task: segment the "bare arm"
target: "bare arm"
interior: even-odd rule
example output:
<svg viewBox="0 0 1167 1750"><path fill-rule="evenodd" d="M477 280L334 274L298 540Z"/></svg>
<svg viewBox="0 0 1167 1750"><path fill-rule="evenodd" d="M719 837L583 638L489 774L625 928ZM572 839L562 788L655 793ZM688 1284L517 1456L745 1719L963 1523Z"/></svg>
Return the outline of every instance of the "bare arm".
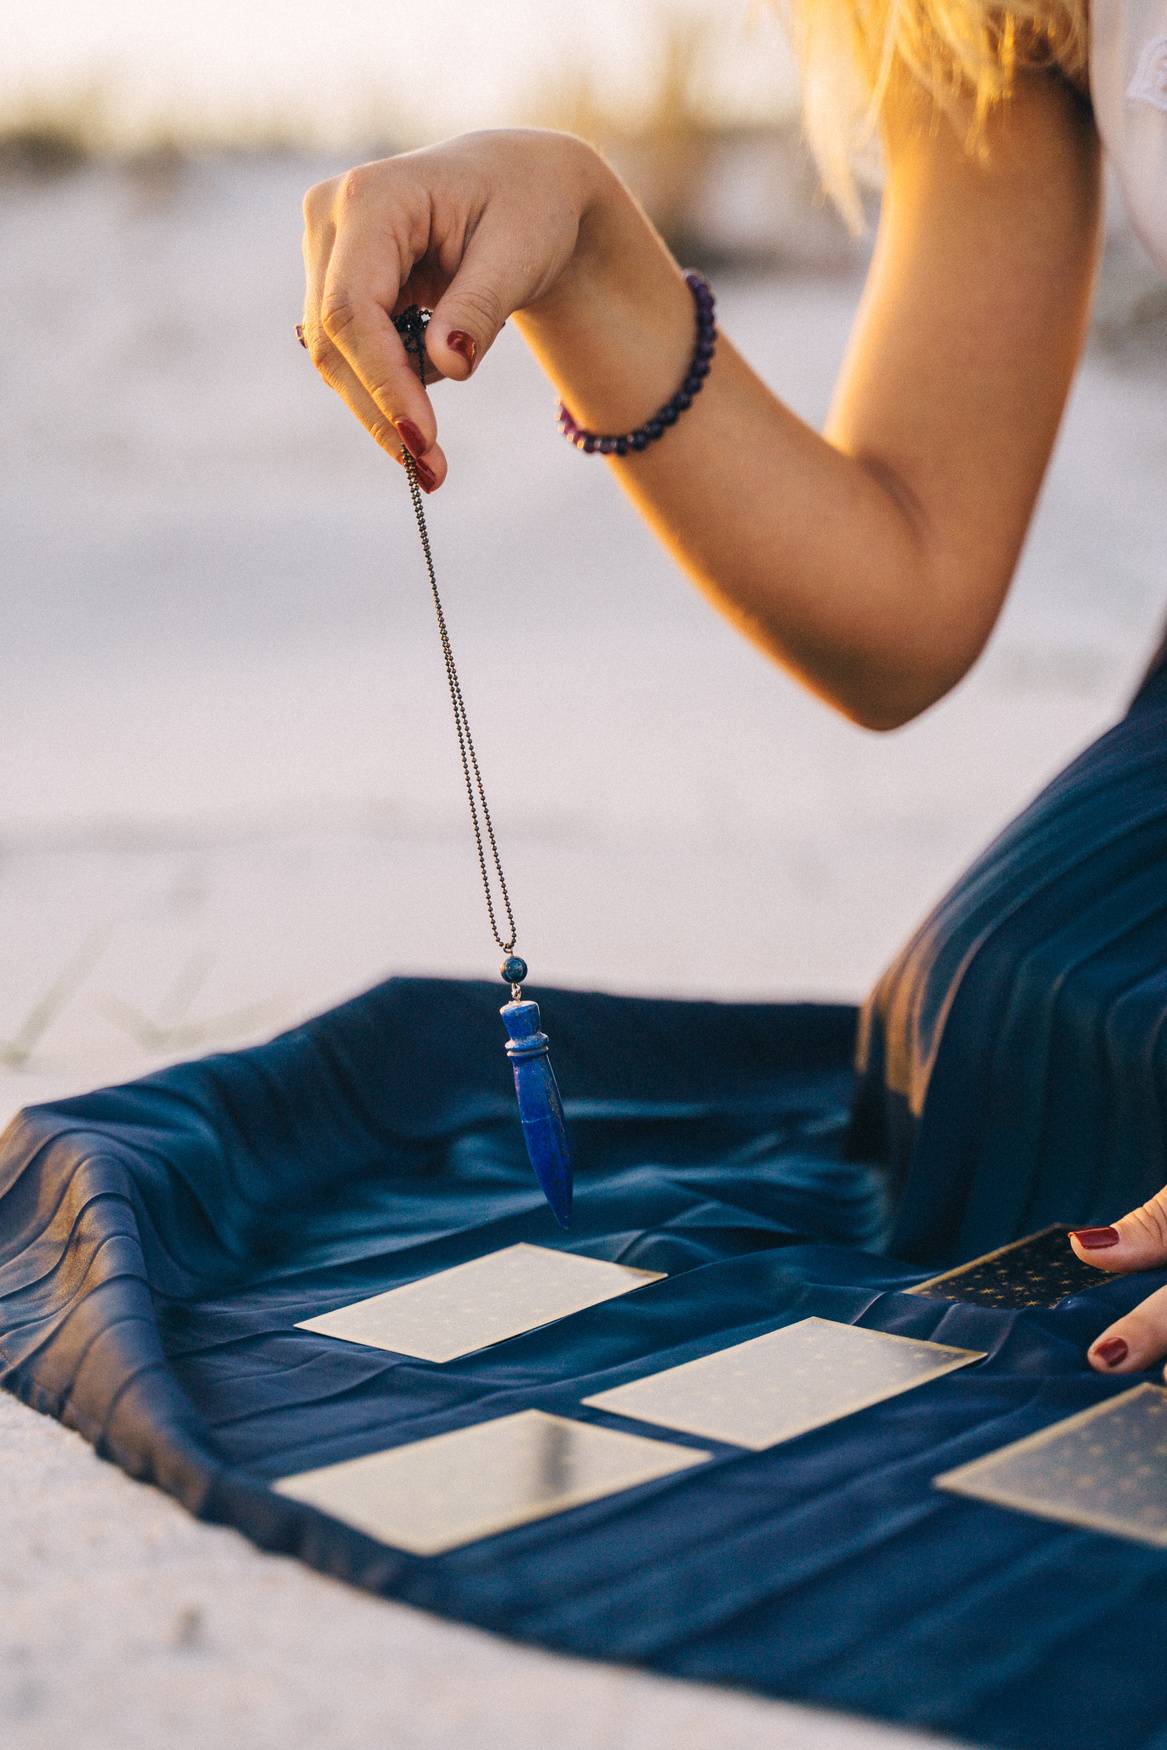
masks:
<svg viewBox="0 0 1167 1750"><path fill-rule="evenodd" d="M988 167L968 157L950 127L904 109L888 133L889 175L876 254L826 432L821 439L791 414L724 341L704 393L663 442L612 466L649 521L710 598L749 635L832 704L869 727L890 727L915 715L956 683L977 657L997 617L1023 541L1082 345L1093 272L1098 216L1097 145L1079 99L1052 78L1031 82L993 129ZM604 348L602 332L621 294L583 299L564 281L549 300L518 320L578 418L593 429L619 431L643 418L652 400L622 387L617 353ZM663 401L686 367L684 339L658 375ZM659 293L640 292L641 311L665 307L664 265ZM672 296L688 320L674 319L679 335L692 333L684 287ZM628 312L629 328L646 325L643 313Z"/></svg>
<svg viewBox="0 0 1167 1750"><path fill-rule="evenodd" d="M899 725L941 696L974 662L1001 608L1045 470L1085 332L1098 229L1098 145L1082 101L1053 76L1033 76L991 126L988 162L974 160L924 100L902 96L887 127L889 174L876 256L826 434L820 438L784 407L723 338L703 395L658 445L610 465L658 534L723 613L834 706L871 728ZM416 298L435 305L429 349L441 372L465 378L510 313L580 422L598 431L628 430L670 395L686 371L693 338L692 301L676 266L626 190L589 149L556 135L486 135L365 169L313 192L307 201L308 331L316 361L386 448L398 453L402 418L411 423L438 484L445 472L431 406L403 358L386 314Z"/></svg>

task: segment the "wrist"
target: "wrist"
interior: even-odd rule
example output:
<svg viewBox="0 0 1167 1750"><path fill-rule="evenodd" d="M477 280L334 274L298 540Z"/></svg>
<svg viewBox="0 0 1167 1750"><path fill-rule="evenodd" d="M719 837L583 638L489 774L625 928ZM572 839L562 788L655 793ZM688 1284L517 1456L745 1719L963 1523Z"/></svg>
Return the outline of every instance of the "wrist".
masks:
<svg viewBox="0 0 1167 1750"><path fill-rule="evenodd" d="M716 345L715 299L709 284L700 273L690 269L683 275L693 297L696 321L696 340L687 375L674 395L636 428L624 433L599 433L582 428L561 399L559 406L559 422L562 433L575 447L589 454L614 455L621 458L643 452L649 444L659 440L691 406L703 389L711 368Z"/></svg>
<svg viewBox="0 0 1167 1750"><path fill-rule="evenodd" d="M693 298L682 272L632 194L592 148L581 147L588 157L580 163L578 238L570 261L546 295L516 315L516 323L578 423L597 431L618 432L636 427L675 393L691 363L696 333Z"/></svg>

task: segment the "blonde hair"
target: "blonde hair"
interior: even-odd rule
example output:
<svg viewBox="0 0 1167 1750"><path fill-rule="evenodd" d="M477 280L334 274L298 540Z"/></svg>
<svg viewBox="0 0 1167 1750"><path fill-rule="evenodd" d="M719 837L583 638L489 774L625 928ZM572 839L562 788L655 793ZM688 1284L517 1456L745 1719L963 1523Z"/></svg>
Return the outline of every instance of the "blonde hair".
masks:
<svg viewBox="0 0 1167 1750"><path fill-rule="evenodd" d="M879 180L878 121L892 83L906 75L931 95L935 107L962 133L970 150L982 150L984 122L992 110L1010 96L1016 74L1026 68L1055 67L1080 86L1086 85L1088 45L1088 0L935 0L779 0L802 65L805 131L827 190L853 229L861 229L862 213L858 182Z"/></svg>

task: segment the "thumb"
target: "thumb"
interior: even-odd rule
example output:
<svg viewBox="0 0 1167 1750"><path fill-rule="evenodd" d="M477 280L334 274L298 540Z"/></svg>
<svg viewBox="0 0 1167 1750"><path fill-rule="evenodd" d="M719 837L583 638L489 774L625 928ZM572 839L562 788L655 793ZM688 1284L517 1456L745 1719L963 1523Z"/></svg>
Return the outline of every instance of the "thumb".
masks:
<svg viewBox="0 0 1167 1750"><path fill-rule="evenodd" d="M1077 1257L1106 1272L1129 1272L1149 1269L1167 1263L1167 1187L1146 1203L1111 1226L1073 1230L1069 1236Z"/></svg>
<svg viewBox="0 0 1167 1750"><path fill-rule="evenodd" d="M427 331L427 350L431 359L446 377L465 382L494 341L509 315L531 300L535 291L527 276L514 270L515 239L494 227L494 235L480 227L469 244L456 275L434 309Z"/></svg>

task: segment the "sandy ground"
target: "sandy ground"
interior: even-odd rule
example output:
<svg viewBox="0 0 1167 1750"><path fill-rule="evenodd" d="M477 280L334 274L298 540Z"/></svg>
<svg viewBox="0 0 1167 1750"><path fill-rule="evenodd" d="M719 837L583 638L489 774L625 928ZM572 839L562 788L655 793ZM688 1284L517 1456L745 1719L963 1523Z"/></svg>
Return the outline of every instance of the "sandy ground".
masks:
<svg viewBox="0 0 1167 1750"><path fill-rule="evenodd" d="M167 1498L100 1463L77 1436L0 1398L0 1597L0 1735L6 1750L373 1750L698 1750L720 1743L735 1750L906 1750L940 1742L806 1709L537 1653L354 1591L285 1560L262 1555L233 1532L199 1525Z"/></svg>
<svg viewBox="0 0 1167 1750"><path fill-rule="evenodd" d="M319 382L297 344L299 196L320 166L238 161L0 188L0 304L18 341L0 356L0 592L0 1121L22 1104L140 1072L167 1059L259 1037L397 970L481 975L493 971L436 643L402 481ZM672 994L859 996L921 913L994 830L1122 707L1167 604L1167 372L1159 327L1096 344L1084 368L1011 604L983 662L952 697L902 733L874 738L832 718L714 619L635 522L606 474L557 439L547 387L509 330L472 387L438 391L451 477L430 512L451 625L528 958L542 981ZM353 1594L204 1526L101 1464L76 1438L1 1400L0 1717L6 1746L312 1746L574 1746L902 1744L901 1734L533 1654ZM821 419L859 288L853 279L723 279L723 323L766 377L810 420Z"/></svg>

